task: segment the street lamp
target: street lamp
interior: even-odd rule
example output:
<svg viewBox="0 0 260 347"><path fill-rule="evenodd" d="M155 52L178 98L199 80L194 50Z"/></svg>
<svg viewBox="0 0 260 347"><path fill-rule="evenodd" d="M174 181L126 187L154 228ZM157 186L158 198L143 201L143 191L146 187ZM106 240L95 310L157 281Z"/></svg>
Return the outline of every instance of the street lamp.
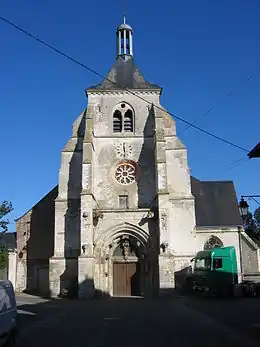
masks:
<svg viewBox="0 0 260 347"><path fill-rule="evenodd" d="M243 221L245 221L247 216L248 216L249 205L248 204L244 199L242 196L238 206L240 215L242 217Z"/></svg>
<svg viewBox="0 0 260 347"><path fill-rule="evenodd" d="M255 200L257 203L258 201L254 198L260 198L260 195L243 195L245 196L241 196L241 199L238 206L240 215L242 219L244 224L245 224L247 216L248 216L249 208L248 202L243 199L246 198L247 198ZM239 226L238 232L239 242L240 260L241 278L243 281L243 266L242 251L241 232L245 229L240 227Z"/></svg>

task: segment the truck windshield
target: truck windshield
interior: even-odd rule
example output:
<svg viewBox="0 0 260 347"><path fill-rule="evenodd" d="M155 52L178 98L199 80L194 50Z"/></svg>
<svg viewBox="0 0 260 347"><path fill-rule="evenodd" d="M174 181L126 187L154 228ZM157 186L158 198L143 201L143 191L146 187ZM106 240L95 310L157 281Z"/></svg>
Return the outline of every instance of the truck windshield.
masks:
<svg viewBox="0 0 260 347"><path fill-rule="evenodd" d="M197 258L199 259L195 259L195 269L210 269L211 265L211 259L209 258Z"/></svg>

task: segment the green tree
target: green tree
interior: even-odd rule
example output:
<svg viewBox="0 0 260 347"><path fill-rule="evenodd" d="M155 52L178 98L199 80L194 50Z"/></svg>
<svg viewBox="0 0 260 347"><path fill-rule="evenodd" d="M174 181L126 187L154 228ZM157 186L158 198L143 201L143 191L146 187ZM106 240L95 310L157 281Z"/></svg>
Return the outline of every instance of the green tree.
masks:
<svg viewBox="0 0 260 347"><path fill-rule="evenodd" d="M258 232L260 233L260 207L259 207L255 210L254 214L254 218L256 226Z"/></svg>
<svg viewBox="0 0 260 347"><path fill-rule="evenodd" d="M8 201L4 200L0 205L0 231L4 233L7 232L8 228L9 221L6 217L13 209L12 203Z"/></svg>
<svg viewBox="0 0 260 347"><path fill-rule="evenodd" d="M253 239L255 239L260 240L260 208L257 208L253 214L250 212L249 212L245 222L245 230L248 235Z"/></svg>
<svg viewBox="0 0 260 347"><path fill-rule="evenodd" d="M8 252L6 248L4 247L3 246L0 250L0 270L2 270L6 268L7 268L8 264Z"/></svg>

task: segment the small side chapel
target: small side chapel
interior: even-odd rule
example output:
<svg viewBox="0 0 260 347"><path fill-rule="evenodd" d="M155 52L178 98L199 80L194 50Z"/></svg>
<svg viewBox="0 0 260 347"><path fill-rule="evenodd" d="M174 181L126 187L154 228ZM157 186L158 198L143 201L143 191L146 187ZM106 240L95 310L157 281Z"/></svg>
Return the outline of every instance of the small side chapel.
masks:
<svg viewBox="0 0 260 347"><path fill-rule="evenodd" d="M176 134L176 122L160 103L161 87L146 81L135 63L133 52L133 28L125 22L117 28L117 58L106 78L100 84L87 88L88 106L73 123L72 135L62 151L58 185L27 213L16 221L18 249L16 283L16 291L47 292L53 297L72 292L80 298L90 298L96 295L121 296L154 296L179 286L190 266L190 261L199 249L235 245L240 263L240 239L239 228L241 224L235 190L232 181L205 182L191 177L187 159L187 149ZM250 266L258 271L257 247L244 234L243 249L249 249Z"/></svg>

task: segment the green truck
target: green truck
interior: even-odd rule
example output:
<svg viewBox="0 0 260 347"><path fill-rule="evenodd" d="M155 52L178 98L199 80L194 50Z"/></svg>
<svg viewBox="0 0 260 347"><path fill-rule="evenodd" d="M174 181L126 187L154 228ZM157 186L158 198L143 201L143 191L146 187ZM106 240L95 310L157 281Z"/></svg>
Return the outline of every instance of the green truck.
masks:
<svg viewBox="0 0 260 347"><path fill-rule="evenodd" d="M235 247L231 246L232 247L228 247L214 248L209 250L199 251L193 259L194 263L194 269L192 278L193 290L205 291L206 293L216 295L233 296L238 283L238 272L236 254Z"/></svg>

